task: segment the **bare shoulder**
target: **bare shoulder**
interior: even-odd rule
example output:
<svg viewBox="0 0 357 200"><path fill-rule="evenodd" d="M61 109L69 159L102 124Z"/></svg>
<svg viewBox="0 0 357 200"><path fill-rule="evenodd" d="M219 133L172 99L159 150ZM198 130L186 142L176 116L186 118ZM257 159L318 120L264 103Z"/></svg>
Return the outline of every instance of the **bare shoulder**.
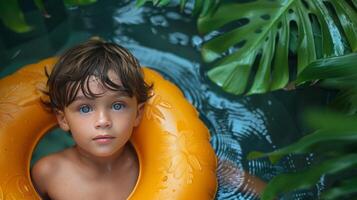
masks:
<svg viewBox="0 0 357 200"><path fill-rule="evenodd" d="M52 172L55 171L58 166L57 163L59 162L60 158L61 157L57 155L59 154L54 154L42 158L35 163L31 171L33 178L44 178L50 176L51 176Z"/></svg>
<svg viewBox="0 0 357 200"><path fill-rule="evenodd" d="M48 187L50 187L52 180L53 182L56 178L55 177L60 175L63 171L64 166L68 156L67 157L68 152L66 150L60 152L49 155L42 158L35 163L31 169L31 176L35 186L37 190L42 197L46 196L48 192Z"/></svg>

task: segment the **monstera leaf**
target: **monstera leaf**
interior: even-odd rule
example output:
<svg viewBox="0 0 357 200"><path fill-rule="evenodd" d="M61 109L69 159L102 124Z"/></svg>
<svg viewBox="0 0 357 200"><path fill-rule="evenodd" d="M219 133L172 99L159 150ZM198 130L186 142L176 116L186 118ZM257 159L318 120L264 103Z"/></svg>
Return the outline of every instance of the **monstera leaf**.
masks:
<svg viewBox="0 0 357 200"><path fill-rule="evenodd" d="M284 156L291 154L297 154L316 153L321 158L303 171L278 175L271 180L261 196L263 200L273 199L281 194L298 189L306 189L315 185L322 175L328 175L349 174L357 165L357 154L356 150L357 136L357 69L356 65L357 55L357 18L356 14L357 0L236 0L236 3L229 3L195 0L193 9L195 13L200 13L198 24L200 31L208 38L202 47L202 54L205 61L213 63L213 68L208 71L208 76L226 91L236 94L249 93L260 93L282 88L290 82L295 84L314 83L318 81L323 86L339 90L340 94L335 99L339 112L333 111L325 112L317 111L309 113L306 118L312 128L316 130L290 145L269 153L257 152L251 152L247 158L251 159L268 157L273 163L277 162ZM357 179L352 177L340 177L341 182L328 188L319 195L322 199L348 199L357 193ZM152 0L157 5L166 5L170 0ZM181 8L188 2L180 0ZM150 0L141 0L142 3Z"/></svg>
<svg viewBox="0 0 357 200"><path fill-rule="evenodd" d="M247 92L248 94L261 93L282 88L301 73L307 65L318 58L343 55L351 51L357 51L357 15L354 9L356 1L334 0L256 0L243 3L221 4L214 13L199 17L198 26L200 33L208 33L216 31L218 35L205 43L202 48L202 54L205 61L209 62L216 61L213 68L208 71L209 78L228 92L238 94ZM296 67L288 58L295 54L297 58ZM216 30L229 28L233 26L232 30L221 33Z"/></svg>

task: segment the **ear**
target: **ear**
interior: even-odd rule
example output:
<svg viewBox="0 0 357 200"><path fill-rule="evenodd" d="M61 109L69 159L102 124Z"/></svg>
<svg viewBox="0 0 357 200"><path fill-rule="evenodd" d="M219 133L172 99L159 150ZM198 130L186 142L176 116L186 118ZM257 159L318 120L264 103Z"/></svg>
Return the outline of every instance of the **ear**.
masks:
<svg viewBox="0 0 357 200"><path fill-rule="evenodd" d="M140 123L144 112L145 104L146 103L142 103L138 104L137 114L135 120L134 127L137 127Z"/></svg>
<svg viewBox="0 0 357 200"><path fill-rule="evenodd" d="M55 113L59 127L65 131L69 131L70 129L68 123L66 119L63 111L57 110L56 109Z"/></svg>

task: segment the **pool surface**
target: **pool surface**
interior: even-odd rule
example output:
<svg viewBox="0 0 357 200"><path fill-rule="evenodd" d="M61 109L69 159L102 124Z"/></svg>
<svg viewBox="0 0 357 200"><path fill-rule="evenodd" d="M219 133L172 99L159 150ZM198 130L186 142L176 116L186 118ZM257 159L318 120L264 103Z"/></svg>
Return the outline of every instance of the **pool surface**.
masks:
<svg viewBox="0 0 357 200"><path fill-rule="evenodd" d="M252 150L271 151L291 143L301 137L308 130L302 124L301 115L303 110L309 106L325 104L328 98L327 93L316 88L292 91L278 91L263 95L241 96L236 96L225 93L207 78L204 70L210 67L201 61L200 54L200 48L202 44L210 35L202 36L198 34L189 6L182 13L175 7L158 8L149 6L136 8L133 1L101 1L89 6L76 7L65 10L61 0L49 10L52 19L45 19L35 10L28 12L27 16L31 16L36 30L32 33L21 36L1 29L0 48L0 78L15 71L22 66L50 56L57 55L65 49L73 45L86 40L93 36L99 36L107 40L118 43L127 48L138 58L141 64L156 70L179 87L187 98L198 110L201 118L211 131L211 141L219 160L217 172L219 183L216 199L221 200L240 199L244 200L259 199L254 193L253 189L244 185L242 180L247 176L246 172L266 182L278 174L303 168L310 165L316 159L314 155L300 156L287 156L275 166L265 159L247 161L246 156ZM56 128L42 139L33 155L33 161L48 153L60 150L73 144L70 137ZM294 192L281 197L281 199L316 199L325 186L323 178L313 189Z"/></svg>

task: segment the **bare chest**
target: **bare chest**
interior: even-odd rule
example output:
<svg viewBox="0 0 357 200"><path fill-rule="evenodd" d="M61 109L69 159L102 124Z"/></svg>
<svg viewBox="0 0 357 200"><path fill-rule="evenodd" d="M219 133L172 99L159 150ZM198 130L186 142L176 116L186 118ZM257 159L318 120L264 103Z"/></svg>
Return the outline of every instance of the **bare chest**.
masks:
<svg viewBox="0 0 357 200"><path fill-rule="evenodd" d="M67 173L66 176L58 177L49 185L48 190L48 195L54 200L71 200L75 199L80 200L99 200L97 199L106 200L116 200L127 199L131 192L134 188L137 180L138 172L133 169L123 172L117 172L110 174L105 174L93 177L85 177L85 174Z"/></svg>

